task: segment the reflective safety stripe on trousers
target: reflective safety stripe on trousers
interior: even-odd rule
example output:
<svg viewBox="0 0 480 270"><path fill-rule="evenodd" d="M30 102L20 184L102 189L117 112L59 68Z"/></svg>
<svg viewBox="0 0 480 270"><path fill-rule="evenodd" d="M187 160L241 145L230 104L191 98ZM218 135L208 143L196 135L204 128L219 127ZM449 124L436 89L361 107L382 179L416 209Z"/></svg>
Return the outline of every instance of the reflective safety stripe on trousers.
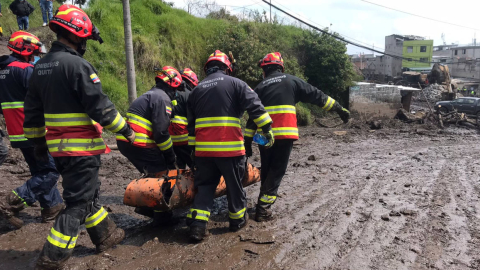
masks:
<svg viewBox="0 0 480 270"><path fill-rule="evenodd" d="M260 198L260 201L268 204L273 204L276 200L277 196L272 196L263 194Z"/></svg>
<svg viewBox="0 0 480 270"><path fill-rule="evenodd" d="M98 225L101 222L107 217L108 213L102 206L101 209L94 214L86 218L85 225L86 229L91 228Z"/></svg>
<svg viewBox="0 0 480 270"><path fill-rule="evenodd" d="M235 213L229 212L229 218L232 219L240 219L244 217L245 216L246 208L243 208L243 209Z"/></svg>
<svg viewBox="0 0 480 270"><path fill-rule="evenodd" d="M199 220L206 221L208 222L210 214L210 212L198 209L195 209L191 208L189 213L187 214L187 218L195 219Z"/></svg>
<svg viewBox="0 0 480 270"><path fill-rule="evenodd" d="M51 230L47 238L47 241L53 245L64 249L69 248L67 249L72 249L75 247L78 236L78 235L74 237L72 236L65 235L57 231L53 228L51 228Z"/></svg>

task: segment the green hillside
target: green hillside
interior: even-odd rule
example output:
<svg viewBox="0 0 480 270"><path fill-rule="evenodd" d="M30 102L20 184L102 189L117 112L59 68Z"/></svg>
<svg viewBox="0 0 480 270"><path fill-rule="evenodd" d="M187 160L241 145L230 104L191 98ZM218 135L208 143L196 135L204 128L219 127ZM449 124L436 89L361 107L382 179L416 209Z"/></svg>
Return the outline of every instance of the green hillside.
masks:
<svg viewBox="0 0 480 270"><path fill-rule="evenodd" d="M238 77L246 81L253 89L261 80L261 70L257 66L257 62L267 53L278 51L282 53L286 62L286 72L296 75L307 80L344 104L346 102L341 93L350 85L355 74L346 54L346 45L330 37L291 26L258 22L239 22L234 19L207 19L197 18L180 9L172 8L158 0L131 0L132 26L137 77L137 85L138 95L150 89L154 83L153 67L158 66L171 65L179 69L190 67L203 79L203 65L207 58L216 48L225 52L232 51L239 64ZM85 56L97 69L105 91L121 111L125 111L128 107L127 89L126 82L122 2L118 0L91 0L86 12L99 29L105 42L101 45L94 42L89 42L89 49ZM33 28L41 25L41 13L36 11L31 19ZM44 27L35 32L41 38L54 38ZM8 20L3 21L6 17L6 1L0 0L4 9L2 23L7 28L13 27ZM37 1L32 0L33 4L38 5Z"/></svg>

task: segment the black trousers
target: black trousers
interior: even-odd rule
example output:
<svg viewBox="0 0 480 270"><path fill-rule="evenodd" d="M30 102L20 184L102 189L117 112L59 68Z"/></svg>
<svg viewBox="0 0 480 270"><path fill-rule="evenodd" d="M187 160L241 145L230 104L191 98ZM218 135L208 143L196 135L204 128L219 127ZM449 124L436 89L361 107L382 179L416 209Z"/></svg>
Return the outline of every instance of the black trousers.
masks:
<svg viewBox="0 0 480 270"><path fill-rule="evenodd" d="M64 261L70 257L77 241L80 225L84 224L90 237L92 242L96 245L100 244L113 233L116 227L114 223L109 219L107 211L98 203L100 184L98 174L101 163L99 154L98 156L58 157L54 158L57 169L63 177L63 186L64 190L63 195L66 207L57 217L54 225L50 231L41 254L46 256L53 261Z"/></svg>
<svg viewBox="0 0 480 270"><path fill-rule="evenodd" d="M117 140L117 145L120 151L137 169L140 173L145 174L154 174L163 171L167 170L166 162L162 152L158 147L150 148L143 148L134 146L127 142Z"/></svg>
<svg viewBox="0 0 480 270"><path fill-rule="evenodd" d="M261 185L258 204L267 206L273 204L277 197L277 193L286 171L293 146L293 140L289 139L280 139L275 141L274 145L270 148L266 149L263 147L259 147L261 158Z"/></svg>
<svg viewBox="0 0 480 270"><path fill-rule="evenodd" d="M213 206L213 201L216 189L222 175L223 175L226 185L230 224L237 225L243 222L246 217L246 194L243 188L242 183L245 173L245 156L240 156L236 157L195 157L196 166L195 177L195 187L197 191L193 204L187 217L187 224L191 226L206 226L210 216L210 212Z"/></svg>
<svg viewBox="0 0 480 270"><path fill-rule="evenodd" d="M177 164L180 169L186 169L187 164L190 169L193 169L193 164L191 156L192 151L192 147L187 145L174 145L173 148L176 156L176 160Z"/></svg>

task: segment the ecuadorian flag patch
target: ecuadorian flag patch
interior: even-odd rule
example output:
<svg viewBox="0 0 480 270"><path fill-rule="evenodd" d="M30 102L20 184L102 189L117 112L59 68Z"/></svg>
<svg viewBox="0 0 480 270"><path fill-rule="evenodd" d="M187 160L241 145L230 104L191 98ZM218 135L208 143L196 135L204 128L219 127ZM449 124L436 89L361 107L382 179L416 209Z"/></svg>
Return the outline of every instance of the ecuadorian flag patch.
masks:
<svg viewBox="0 0 480 270"><path fill-rule="evenodd" d="M92 82L96 84L96 83L100 83L100 80L98 76L96 75L98 74L93 73L95 74L91 74L90 77L92 81Z"/></svg>
<svg viewBox="0 0 480 270"><path fill-rule="evenodd" d="M168 106L166 106L166 113L171 115L172 113L172 108Z"/></svg>

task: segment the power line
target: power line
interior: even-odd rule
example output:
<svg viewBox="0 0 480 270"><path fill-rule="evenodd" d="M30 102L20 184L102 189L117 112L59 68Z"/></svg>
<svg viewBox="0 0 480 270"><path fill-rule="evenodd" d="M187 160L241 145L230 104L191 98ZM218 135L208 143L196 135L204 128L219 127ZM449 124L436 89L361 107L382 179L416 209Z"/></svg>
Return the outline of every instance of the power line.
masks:
<svg viewBox="0 0 480 270"><path fill-rule="evenodd" d="M292 18L316 30L332 37L345 43L353 45L357 47L372 51L381 54L394 58L409 61L425 63L435 64L438 62L433 62L423 61L396 55L391 54L370 48L360 44L348 40L340 36L332 34L309 23L289 13L275 5L270 3L266 0L261 0L265 3L273 7L279 11ZM465 62L440 63L443 64L447 64L466 63L467 61Z"/></svg>
<svg viewBox="0 0 480 270"><path fill-rule="evenodd" d="M480 29L470 27L456 24L439 20L432 18L426 17L421 15L415 14L408 12L385 6L375 3L364 0L361 0L361 1L384 8L392 10L406 14L418 17L425 19L434 21L438 22L455 26L469 29L473 30L480 31Z"/></svg>

